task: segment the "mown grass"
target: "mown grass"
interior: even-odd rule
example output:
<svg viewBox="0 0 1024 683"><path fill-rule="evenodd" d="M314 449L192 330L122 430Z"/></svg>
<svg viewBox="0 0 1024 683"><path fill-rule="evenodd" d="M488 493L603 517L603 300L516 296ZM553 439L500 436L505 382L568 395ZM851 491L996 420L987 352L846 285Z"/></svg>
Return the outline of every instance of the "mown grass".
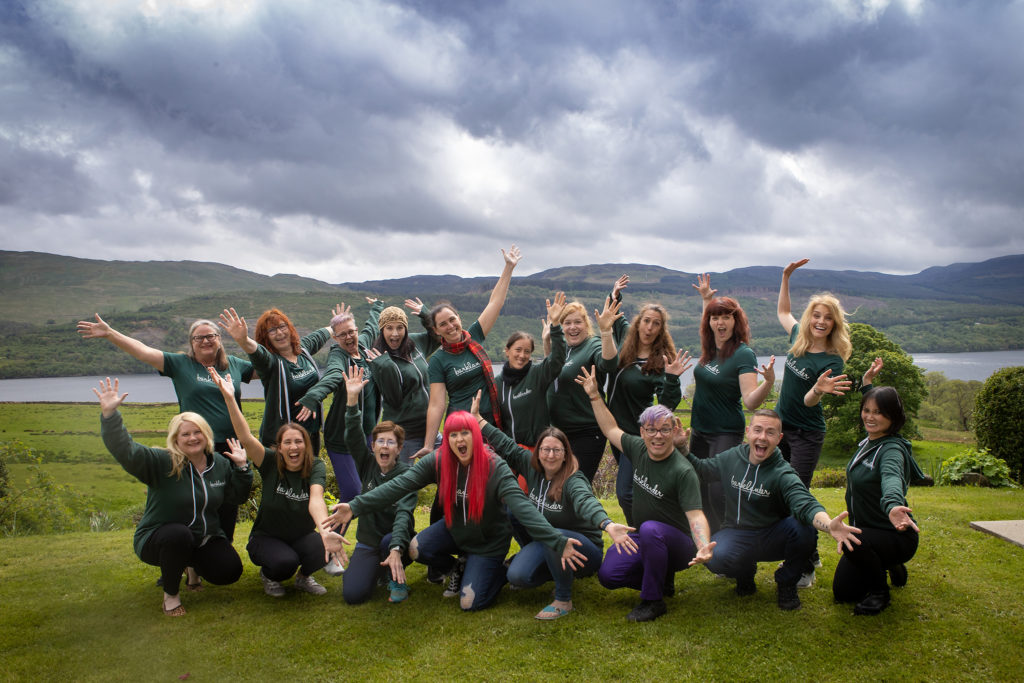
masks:
<svg viewBox="0 0 1024 683"><path fill-rule="evenodd" d="M531 616L550 599L550 587L502 593L495 608L466 615L425 581L421 566L410 568L412 595L405 605L388 605L381 589L370 603L352 607L341 601L341 579L322 577L330 592L321 598L291 592L280 601L266 597L249 562L240 583L182 595L189 615L177 620L162 616L155 569L138 562L131 550L131 531L0 538L0 651L4 651L4 677L13 680L67 678L77 680L171 680L189 674L189 680L272 679L542 679L878 680L1017 679L1023 664L1024 612L1020 589L1024 550L967 527L969 520L1018 517L1024 500L1021 490L912 489L911 501L923 529L920 550L909 566L910 585L894 592L893 606L877 618L853 617L849 606L833 604L829 583L837 561L831 544L819 538L824 567L818 570L819 583L801 593L803 608L793 613L780 612L774 604L773 565L761 564L756 596L736 598L731 581L715 579L701 567L677 574L678 595L669 600L669 614L652 624L627 624L624 616L638 598L635 590L606 591L593 578L577 582L575 613L554 623L538 623ZM841 508L842 490L824 489L813 491L833 513ZM241 525L235 545L241 550L249 527Z"/></svg>

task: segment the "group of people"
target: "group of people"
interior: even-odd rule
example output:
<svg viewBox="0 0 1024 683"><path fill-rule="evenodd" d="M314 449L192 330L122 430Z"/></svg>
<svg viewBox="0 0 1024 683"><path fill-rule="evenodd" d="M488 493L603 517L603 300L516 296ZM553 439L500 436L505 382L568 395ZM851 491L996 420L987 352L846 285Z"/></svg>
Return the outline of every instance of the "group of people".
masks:
<svg viewBox="0 0 1024 683"><path fill-rule="evenodd" d="M774 576L779 608L799 608L798 587L813 584L818 530L832 535L842 555L833 579L833 595L861 614L876 614L889 605L890 587L907 584L906 564L917 548L918 529L906 501L907 486L920 474L907 441L898 434L906 418L896 390L872 385L883 364L877 358L862 379L861 415L867 436L847 466L846 510L832 517L808 490L824 441L823 395L842 395L853 387L842 368L852 349L844 311L834 295L814 295L798 322L791 312L789 280L806 259L784 268L777 313L791 344L775 411L761 408L775 382L774 357L758 368L745 312L735 299L717 296L706 274L694 286L703 299L699 360L674 347L664 306L646 302L629 322L621 311L629 276L618 278L593 320L584 306L559 292L548 300L541 338L544 359L534 363L534 336L520 330L507 339L503 369L497 375L482 344L497 320L521 254L513 245L485 308L467 329L453 304L442 302L429 309L416 297L403 306L422 321L423 332L411 332L405 309L369 298L370 316L360 330L348 306L336 306L328 325L301 338L289 318L275 307L261 314L249 338L249 325L233 308L191 325L186 354L162 352L113 329L98 316L77 326L84 338L104 338L173 380L182 412L169 424L166 448L150 448L132 441L117 411L125 396L109 378L95 391L101 404L103 441L119 463L149 487L146 508L135 534L135 551L143 562L160 567L164 613L184 615L179 589L238 581L243 566L232 544L237 508L250 495L254 467L262 479L261 501L246 548L268 596L281 597L291 577L294 589L318 596L327 591L312 575L320 570L343 575L343 599L352 604L367 601L382 583L391 603L409 598L406 567L415 560L466 611L493 605L505 583L524 589L554 582L553 600L535 615L540 620L558 619L573 611L573 580L595 574L603 587L639 589L640 601L628 614L629 621L650 621L665 614L678 572L698 563L735 582L737 595L753 594L757 562L782 561ZM614 522L590 486L608 444L618 464L616 495L626 523ZM262 381L266 401L258 436L253 435L240 407L240 382ZM674 412L683 397L680 376L695 363L690 429L684 429ZM419 489L436 484L429 525L416 532L414 514ZM327 464L320 457L320 431L341 502L327 509ZM238 343L249 360L227 356L220 341L222 329ZM312 356L333 339L324 369ZM354 549L344 534L355 517L358 521ZM520 550L509 558L513 538Z"/></svg>

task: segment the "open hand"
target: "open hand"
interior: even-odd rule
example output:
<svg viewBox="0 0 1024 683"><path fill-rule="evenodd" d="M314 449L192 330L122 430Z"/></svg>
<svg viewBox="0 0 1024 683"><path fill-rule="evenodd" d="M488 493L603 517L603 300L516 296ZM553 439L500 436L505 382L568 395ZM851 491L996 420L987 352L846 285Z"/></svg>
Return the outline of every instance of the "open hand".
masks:
<svg viewBox="0 0 1024 683"><path fill-rule="evenodd" d="M92 390L97 396L99 400L101 408L101 412L104 417L110 417L124 401L128 394L118 395L119 385L119 381L116 377L112 383L108 376L105 381L101 380L99 383L99 390L93 388Z"/></svg>

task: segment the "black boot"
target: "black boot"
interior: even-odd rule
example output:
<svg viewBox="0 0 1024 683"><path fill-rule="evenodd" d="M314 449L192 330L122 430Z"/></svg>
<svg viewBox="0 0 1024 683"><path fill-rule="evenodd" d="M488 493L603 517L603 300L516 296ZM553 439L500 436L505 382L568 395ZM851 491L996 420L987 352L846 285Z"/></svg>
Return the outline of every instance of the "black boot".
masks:
<svg viewBox="0 0 1024 683"><path fill-rule="evenodd" d="M777 603L779 608L783 610L796 610L802 605L797 590L796 581L789 583L777 583Z"/></svg>
<svg viewBox="0 0 1024 683"><path fill-rule="evenodd" d="M905 564L899 564L888 567L888 572L890 580L893 587L902 587L906 585L908 580L908 573Z"/></svg>
<svg viewBox="0 0 1024 683"><path fill-rule="evenodd" d="M854 615L876 615L883 611L890 603L890 596L888 586L882 591L874 591L870 592L859 602L854 606Z"/></svg>

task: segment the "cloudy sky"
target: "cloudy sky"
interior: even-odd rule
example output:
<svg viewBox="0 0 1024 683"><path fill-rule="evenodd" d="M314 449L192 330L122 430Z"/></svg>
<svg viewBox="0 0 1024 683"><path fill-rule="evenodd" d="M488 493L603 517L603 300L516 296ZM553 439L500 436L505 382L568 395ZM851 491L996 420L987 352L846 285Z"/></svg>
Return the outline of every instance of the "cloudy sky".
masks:
<svg viewBox="0 0 1024 683"><path fill-rule="evenodd" d="M807 255L817 268L917 272L925 267L1024 252L1024 3L994 0L720 0L580 0L493 2L329 0L6 0L0 5L0 249L45 251L94 259L216 261L267 274L296 273L332 282L398 277L420 273L491 274L501 270L500 247L516 242L524 250L523 275L559 265L642 261L691 272L779 264Z"/></svg>

